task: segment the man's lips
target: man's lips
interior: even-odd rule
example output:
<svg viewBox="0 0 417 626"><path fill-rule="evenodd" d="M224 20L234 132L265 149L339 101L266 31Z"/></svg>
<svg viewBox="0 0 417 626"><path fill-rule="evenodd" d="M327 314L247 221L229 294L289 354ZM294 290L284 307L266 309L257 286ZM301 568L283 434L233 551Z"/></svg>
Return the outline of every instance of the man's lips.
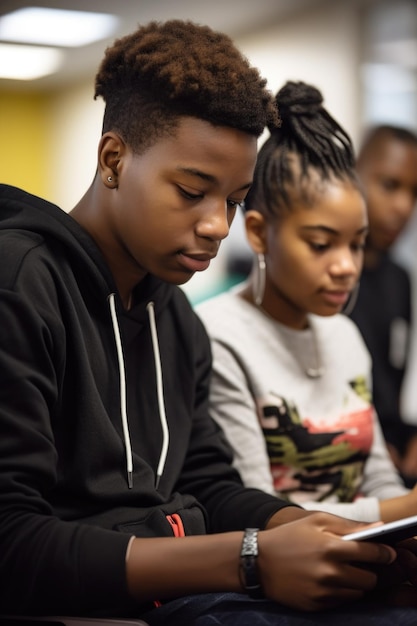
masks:
<svg viewBox="0 0 417 626"><path fill-rule="evenodd" d="M210 261L215 257L215 254L199 253L193 254L179 253L178 257L181 265L187 269L193 272L203 271L207 269L210 265Z"/></svg>

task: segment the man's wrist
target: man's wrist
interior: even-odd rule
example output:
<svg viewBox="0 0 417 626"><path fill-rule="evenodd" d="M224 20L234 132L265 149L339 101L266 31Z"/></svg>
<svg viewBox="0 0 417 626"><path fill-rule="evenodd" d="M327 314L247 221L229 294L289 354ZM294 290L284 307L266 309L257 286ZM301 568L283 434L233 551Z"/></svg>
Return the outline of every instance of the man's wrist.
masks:
<svg viewBox="0 0 417 626"><path fill-rule="evenodd" d="M247 528L244 532L240 556L240 566L239 570L241 583L246 593L253 598L260 598L264 597L259 575L258 564L257 560L258 556L258 535L259 529L255 528Z"/></svg>

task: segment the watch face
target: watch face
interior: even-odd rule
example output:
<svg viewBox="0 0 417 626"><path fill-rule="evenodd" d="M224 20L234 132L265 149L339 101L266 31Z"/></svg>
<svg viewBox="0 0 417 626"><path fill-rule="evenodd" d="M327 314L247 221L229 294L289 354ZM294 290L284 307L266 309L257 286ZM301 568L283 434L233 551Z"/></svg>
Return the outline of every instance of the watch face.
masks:
<svg viewBox="0 0 417 626"><path fill-rule="evenodd" d="M247 528L245 531L242 544L241 553L241 557L250 556L258 556L258 529Z"/></svg>
<svg viewBox="0 0 417 626"><path fill-rule="evenodd" d="M257 561L256 557L258 556L258 533L259 529L253 528L245 529L240 556L241 583L246 593L251 597L256 598L260 598L264 597L258 574Z"/></svg>

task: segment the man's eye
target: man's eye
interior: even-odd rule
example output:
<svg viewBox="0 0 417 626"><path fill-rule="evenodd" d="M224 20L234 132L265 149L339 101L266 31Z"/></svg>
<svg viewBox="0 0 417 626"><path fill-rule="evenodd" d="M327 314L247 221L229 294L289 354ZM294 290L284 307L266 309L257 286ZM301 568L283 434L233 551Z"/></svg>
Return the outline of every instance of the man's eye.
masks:
<svg viewBox="0 0 417 626"><path fill-rule="evenodd" d="M187 190L180 186L178 186L179 192L180 190L181 195L188 199L193 200L204 197L203 196L203 194L199 193L193 193Z"/></svg>

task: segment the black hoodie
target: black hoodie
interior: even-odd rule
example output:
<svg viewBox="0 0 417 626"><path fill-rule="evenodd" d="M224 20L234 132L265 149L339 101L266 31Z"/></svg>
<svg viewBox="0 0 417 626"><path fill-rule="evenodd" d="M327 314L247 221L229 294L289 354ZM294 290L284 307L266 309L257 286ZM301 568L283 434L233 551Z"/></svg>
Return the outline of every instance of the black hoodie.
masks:
<svg viewBox="0 0 417 626"><path fill-rule="evenodd" d="M135 290L133 308L128 312L123 308L111 273L97 245L72 217L52 204L9 186L0 185L0 613L121 613L121 606L126 614L133 605L126 587L125 552L131 536L171 536L175 519L183 524L185 534L198 534L264 526L269 516L287 504L256 490L244 489L231 463L231 452L218 428L208 415L207 404L211 359L208 336L181 289L148 275Z"/></svg>

